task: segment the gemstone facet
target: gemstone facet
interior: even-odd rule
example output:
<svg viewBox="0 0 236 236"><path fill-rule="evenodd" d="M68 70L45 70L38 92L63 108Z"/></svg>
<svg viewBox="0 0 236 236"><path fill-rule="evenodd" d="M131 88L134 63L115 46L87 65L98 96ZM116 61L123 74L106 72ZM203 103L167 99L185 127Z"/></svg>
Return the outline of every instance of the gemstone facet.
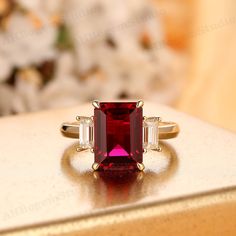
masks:
<svg viewBox="0 0 236 236"><path fill-rule="evenodd" d="M142 132L143 116L143 112L142 107L137 107L137 102L117 102L113 103L107 102L101 102L99 108L95 108L94 113L94 143L95 163L99 163L99 169L104 170L138 170L137 164L142 163L143 159Z"/></svg>

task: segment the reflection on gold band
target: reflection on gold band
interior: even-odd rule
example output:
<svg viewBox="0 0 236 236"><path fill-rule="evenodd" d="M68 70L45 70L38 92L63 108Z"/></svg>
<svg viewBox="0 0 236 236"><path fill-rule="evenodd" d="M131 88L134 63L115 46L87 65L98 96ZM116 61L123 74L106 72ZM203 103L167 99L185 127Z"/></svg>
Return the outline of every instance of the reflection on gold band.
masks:
<svg viewBox="0 0 236 236"><path fill-rule="evenodd" d="M145 171L141 172L137 171L138 172L104 171L92 171L91 166L93 162L93 158L88 158L89 151L81 149L79 153L76 150L76 144L69 147L65 152L61 160L61 167L65 175L76 184L78 185L78 194L87 194L85 196L93 208L101 208L134 202L138 201L147 196L152 196L167 180L173 176L178 166L178 160L175 152L173 148L165 143L161 142L162 152L152 151L144 155Z"/></svg>

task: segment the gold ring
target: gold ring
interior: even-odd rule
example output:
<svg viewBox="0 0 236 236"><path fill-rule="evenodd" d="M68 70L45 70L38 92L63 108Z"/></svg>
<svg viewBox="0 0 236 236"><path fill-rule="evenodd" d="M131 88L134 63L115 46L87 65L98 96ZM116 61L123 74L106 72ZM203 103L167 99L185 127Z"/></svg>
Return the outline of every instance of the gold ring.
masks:
<svg viewBox="0 0 236 236"><path fill-rule="evenodd" d="M165 122L159 117L147 117L143 116L143 108L144 102L141 100L137 102L103 102L93 101L92 104L94 107L94 116L90 117L81 116L77 116L75 122L64 122L61 127L61 132L63 136L78 139L78 151L89 149L94 153L95 159L93 166L92 166L94 170L127 170L131 171L136 170L144 171L143 157L143 153L147 152L149 149L154 150L161 151L161 147L159 145L159 140L169 139L177 137L179 130L179 126L173 122Z"/></svg>

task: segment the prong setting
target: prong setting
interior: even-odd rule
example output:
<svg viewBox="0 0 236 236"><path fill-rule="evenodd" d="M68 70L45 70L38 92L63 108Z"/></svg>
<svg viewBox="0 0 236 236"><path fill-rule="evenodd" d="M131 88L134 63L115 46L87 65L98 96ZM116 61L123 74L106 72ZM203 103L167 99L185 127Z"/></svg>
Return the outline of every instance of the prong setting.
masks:
<svg viewBox="0 0 236 236"><path fill-rule="evenodd" d="M157 150L158 152L162 152L162 148L159 146L158 145Z"/></svg>
<svg viewBox="0 0 236 236"><path fill-rule="evenodd" d="M93 162L92 169L95 171L99 169L99 164L95 162L94 164Z"/></svg>
<svg viewBox="0 0 236 236"><path fill-rule="evenodd" d="M144 105L144 101L143 100L139 100L137 103L136 107L139 108L143 107Z"/></svg>
<svg viewBox="0 0 236 236"><path fill-rule="evenodd" d="M140 171L143 171L145 168L144 164L142 163L137 163L137 166Z"/></svg>
<svg viewBox="0 0 236 236"><path fill-rule="evenodd" d="M95 108L99 109L100 107L100 102L98 100L94 100L92 103L92 104L94 107Z"/></svg>

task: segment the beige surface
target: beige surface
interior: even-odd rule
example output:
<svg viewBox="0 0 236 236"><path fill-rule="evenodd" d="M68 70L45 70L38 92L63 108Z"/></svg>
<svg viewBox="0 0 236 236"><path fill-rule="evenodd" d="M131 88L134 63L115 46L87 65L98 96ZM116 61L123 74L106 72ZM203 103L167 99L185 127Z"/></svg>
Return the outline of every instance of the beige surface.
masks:
<svg viewBox="0 0 236 236"><path fill-rule="evenodd" d="M235 110L236 96L236 62L235 58L236 52L236 16L235 14L236 4L235 0L197 0L195 4L194 20L193 33L191 37L192 45L191 66L188 83L179 104L178 108L203 119L231 130L236 131L236 114Z"/></svg>
<svg viewBox="0 0 236 236"><path fill-rule="evenodd" d="M29 235L40 235L48 233L56 234L62 230L66 233L76 231L83 235L93 235L95 228L97 236L108 230L116 235L131 235L130 231L140 228L139 235L145 235L148 230L152 236L162 231L162 235L182 235L188 231L188 235L205 235L210 232L214 235L218 235L223 232L229 235L235 235L236 211L236 201L235 188L222 192L222 188L235 186L236 180L236 135L212 126L163 106L158 105L146 104L144 109L145 115L160 115L166 120L173 120L179 123L181 130L179 137L163 145L164 151L161 155L154 153L148 154L144 159L146 170L144 174L127 178L119 183L110 181L106 177L93 174L90 168L93 160L92 154L82 153L73 158L73 140L61 137L59 130L62 121L72 121L76 115L91 115L92 107L87 105L71 109L44 112L40 113L0 119L1 140L0 145L0 179L1 183L0 206L0 230L73 218L73 221L37 227L31 231L27 231ZM201 194L216 189L220 191L210 194ZM143 229L143 222L152 229ZM218 226L211 229L209 222ZM185 200L185 196L196 195ZM27 235L25 231L22 235Z"/></svg>

